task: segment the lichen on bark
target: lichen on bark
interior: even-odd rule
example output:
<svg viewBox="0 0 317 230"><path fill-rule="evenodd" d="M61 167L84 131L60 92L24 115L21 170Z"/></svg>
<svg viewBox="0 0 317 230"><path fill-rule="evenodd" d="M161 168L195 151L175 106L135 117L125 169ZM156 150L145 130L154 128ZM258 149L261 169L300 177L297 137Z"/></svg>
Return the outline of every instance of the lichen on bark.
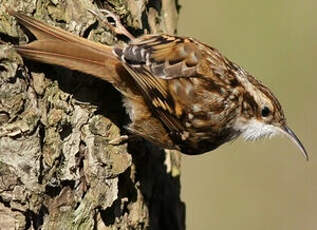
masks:
<svg viewBox="0 0 317 230"><path fill-rule="evenodd" d="M128 117L123 108L120 95L110 84L81 73L54 66L22 60L10 44L29 40L24 32L12 17L5 12L5 6L9 6L47 23L99 42L111 45L122 41L115 37L113 33L98 23L95 17L86 10L97 7L87 0L76 0L62 1L56 0L24 1L0 0L0 38L8 44L0 44L0 225L9 229L174 229L179 230L184 229L184 216L185 208L180 199L180 156L178 152L162 150L141 139L121 145L109 145L109 141L120 136L124 131L124 127L128 121ZM174 33L176 29L177 13L177 4L175 0L151 0L125 1L97 1L102 4L108 2L115 13L121 16L128 28L137 35L144 33Z"/></svg>

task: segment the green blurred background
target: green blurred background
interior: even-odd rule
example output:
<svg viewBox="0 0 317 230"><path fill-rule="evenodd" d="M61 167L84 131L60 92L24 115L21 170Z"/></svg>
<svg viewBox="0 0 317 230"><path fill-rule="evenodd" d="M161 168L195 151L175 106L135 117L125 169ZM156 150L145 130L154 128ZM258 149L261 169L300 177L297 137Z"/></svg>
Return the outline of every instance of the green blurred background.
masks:
<svg viewBox="0 0 317 230"><path fill-rule="evenodd" d="M187 229L192 230L233 230L317 230L317 159L313 142L317 142L316 108L317 80L316 67L317 53L317 0L268 0L264 1L244 0L235 1L231 0L180 0L181 9L178 34L194 37L217 48L226 56L243 67L271 88L283 106L289 125L301 139L310 155L311 160L306 162L296 147L288 139L281 137L247 143L240 139L230 144L226 144L215 151L201 156L184 156L182 170L182 199L186 202L187 210Z"/></svg>

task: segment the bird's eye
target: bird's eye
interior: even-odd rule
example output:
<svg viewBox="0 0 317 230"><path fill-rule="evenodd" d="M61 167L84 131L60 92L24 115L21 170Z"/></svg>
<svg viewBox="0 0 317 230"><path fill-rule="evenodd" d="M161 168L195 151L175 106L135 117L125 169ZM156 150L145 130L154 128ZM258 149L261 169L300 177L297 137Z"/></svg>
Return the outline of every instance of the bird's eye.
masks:
<svg viewBox="0 0 317 230"><path fill-rule="evenodd" d="M270 109L266 106L264 106L261 112L262 116L263 117L267 117L270 113L271 112Z"/></svg>

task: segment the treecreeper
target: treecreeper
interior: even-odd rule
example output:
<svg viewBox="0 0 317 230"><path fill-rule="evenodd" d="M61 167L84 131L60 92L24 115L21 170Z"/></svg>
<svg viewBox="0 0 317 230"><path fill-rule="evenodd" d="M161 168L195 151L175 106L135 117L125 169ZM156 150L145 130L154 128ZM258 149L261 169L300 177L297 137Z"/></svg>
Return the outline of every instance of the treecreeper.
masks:
<svg viewBox="0 0 317 230"><path fill-rule="evenodd" d="M281 133L290 138L299 148L304 156L308 161L308 155L304 147L293 131L288 126L280 103L271 90L241 67L223 56L218 50L195 39L162 34L158 35L146 35L136 38L127 31L120 23L120 19L109 11L91 12L101 19L101 13L106 13L105 22L113 32L124 34L130 39L129 43L121 47L112 47L100 44L74 35L59 28L50 26L9 8L8 13L16 18L18 22L31 32L37 39L27 44L17 45L16 49L22 57L40 62L57 65L89 74L102 79L110 83L122 93L124 105L131 119L131 123L127 128L130 134L139 136L163 148L178 150L185 154L201 154L215 149L225 143L235 139L241 135L248 141ZM107 22L107 17L113 17L115 25Z"/></svg>

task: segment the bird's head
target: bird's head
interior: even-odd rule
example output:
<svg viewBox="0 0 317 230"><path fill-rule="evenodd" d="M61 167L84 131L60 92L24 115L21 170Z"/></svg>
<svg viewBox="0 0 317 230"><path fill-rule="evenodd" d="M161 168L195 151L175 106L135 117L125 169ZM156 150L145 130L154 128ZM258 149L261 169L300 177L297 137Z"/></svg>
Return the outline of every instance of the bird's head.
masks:
<svg viewBox="0 0 317 230"><path fill-rule="evenodd" d="M264 137L269 137L278 134L283 134L289 138L292 142L296 144L304 156L307 161L309 158L304 146L296 135L287 125L283 110L278 100L270 90L260 82L248 74L247 76L241 79L243 87L245 88L244 98L242 108L242 116L238 118L235 123L235 127L241 134L246 140L255 140Z"/></svg>

